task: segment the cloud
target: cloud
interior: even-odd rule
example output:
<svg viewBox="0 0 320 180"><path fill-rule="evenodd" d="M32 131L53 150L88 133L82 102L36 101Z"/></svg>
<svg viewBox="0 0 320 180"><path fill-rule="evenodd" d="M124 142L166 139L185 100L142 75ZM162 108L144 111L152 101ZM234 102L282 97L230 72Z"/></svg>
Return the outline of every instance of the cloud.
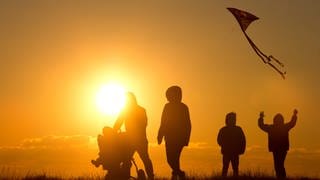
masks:
<svg viewBox="0 0 320 180"><path fill-rule="evenodd" d="M20 173L37 172L45 171L61 174L65 174L80 175L86 172L95 170L90 163L90 160L96 158L98 152L98 148L96 140L96 137L83 135L61 136L55 136L51 135L37 138L24 139L19 145L15 146L0 147L0 167L8 167Z"/></svg>
<svg viewBox="0 0 320 180"><path fill-rule="evenodd" d="M219 148L216 146L210 145L209 143L205 142L190 142L188 148L191 149L213 149L217 150Z"/></svg>
<svg viewBox="0 0 320 180"><path fill-rule="evenodd" d="M294 147L296 148L291 148L289 151L289 153L295 154L306 155L316 155L320 156L320 151L319 149L311 150L306 148L298 147Z"/></svg>
<svg viewBox="0 0 320 180"><path fill-rule="evenodd" d="M37 170L50 169L64 174L66 170L69 174L76 175L82 174L94 170L103 173L103 171L95 168L90 164L90 160L96 158L98 154L98 147L96 137L83 135L59 136L52 135L36 138L24 139L19 145L8 147L0 147L0 167L5 166L18 167L27 170ZM183 150L181 161L183 168L188 171L192 170L203 173L210 173L214 170L220 171L221 167L221 158L220 147L217 145L199 141L200 142L190 142L188 147ZM286 163L289 174L310 174L318 172L315 168L320 166L320 149L313 150L305 148L297 148L291 148L287 157ZM257 168L270 170L266 172L272 173L273 168L272 155L265 146L251 145L247 147L245 154L240 157L240 165L241 169L253 169ZM156 170L157 174L162 174L171 173L166 161L164 143L160 146L156 143L149 143L149 151ZM139 167L143 167L140 162ZM139 161L139 157L135 158Z"/></svg>
<svg viewBox="0 0 320 180"><path fill-rule="evenodd" d="M212 149L217 150L219 149L218 146L215 146L210 144L206 142L190 142L186 148L187 149L192 149L196 150L203 149L209 149L207 150ZM159 147L163 148L165 145L164 141L161 145L158 145L158 143L152 142L150 144L149 142L149 147L154 148L159 148Z"/></svg>
<svg viewBox="0 0 320 180"><path fill-rule="evenodd" d="M15 164L23 162L31 162L40 161L44 162L57 161L65 161L69 158L72 158L78 155L90 154L92 152L97 151L97 147L96 138L90 136L80 135L75 135L71 136L47 136L39 138L35 138L27 139L23 140L20 144L16 146L12 146L0 147L0 164Z"/></svg>
<svg viewBox="0 0 320 180"><path fill-rule="evenodd" d="M27 139L23 140L19 147L25 149L38 148L59 149L63 148L64 149L73 148L77 148L92 147L97 144L96 141L96 137L82 135L64 136L56 136L50 135L52 136L44 136L46 137Z"/></svg>
<svg viewBox="0 0 320 180"><path fill-rule="evenodd" d="M257 145L252 145L247 147L246 148L246 152L263 151L265 148L264 147Z"/></svg>

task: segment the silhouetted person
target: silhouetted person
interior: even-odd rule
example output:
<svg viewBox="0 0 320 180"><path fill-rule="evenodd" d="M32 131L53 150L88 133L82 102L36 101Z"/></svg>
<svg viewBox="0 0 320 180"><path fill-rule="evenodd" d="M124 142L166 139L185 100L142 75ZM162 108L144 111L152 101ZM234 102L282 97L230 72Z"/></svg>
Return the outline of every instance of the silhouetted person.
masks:
<svg viewBox="0 0 320 180"><path fill-rule="evenodd" d="M130 166L123 166L124 163L130 163L134 150L128 145L127 138L128 140L126 133L118 133L113 129L109 127L104 127L102 135L99 134L97 139L99 148L99 155L97 159L91 161L91 163L98 167L101 165L103 166L103 169L108 171L107 176L106 174L105 179L112 180L125 180L129 179L130 175Z"/></svg>
<svg viewBox="0 0 320 180"><path fill-rule="evenodd" d="M181 102L182 98L182 91L180 87L176 86L172 86L167 89L166 93L166 97L169 102L165 105L162 114L161 120L161 124L159 130L157 140L160 145L164 136L165 141L166 153L167 157L167 161L170 166L172 170L172 179L185 179L185 172L180 169L180 157L182 150L184 146L188 146L190 137L191 129L191 124L188 107L183 103Z"/></svg>
<svg viewBox="0 0 320 180"><path fill-rule="evenodd" d="M113 146L114 146L115 139L114 138L116 137L115 133L113 129L109 127L104 127L103 129L103 133L98 135L97 140L99 149L98 158L94 160L91 161L91 163L98 167L101 165L104 166L104 169L107 169L107 163L109 160L108 158L112 153L113 148L109 148Z"/></svg>
<svg viewBox="0 0 320 180"><path fill-rule="evenodd" d="M238 169L239 163L239 155L244 154L246 145L246 141L245 136L241 128L242 127L236 126L236 113L232 112L231 112L226 115L225 126L221 128L218 134L217 139L218 144L221 146L221 152L223 155L223 162L222 175L223 177L227 176L227 174L230 161L231 162L233 170L233 174L234 176L238 176L239 168Z"/></svg>
<svg viewBox="0 0 320 180"><path fill-rule="evenodd" d="M286 123L284 123L284 119L282 115L279 113L275 115L273 120L273 124L269 125L264 124L264 112L260 112L260 117L258 120L258 124L260 128L264 131L268 133L268 145L269 151L273 153L274 165L274 166L276 173L277 178L286 178L286 173L284 165L285 157L286 159L287 152L289 149L289 130L293 128L296 124L298 111L295 109L293 113L293 115L290 122Z"/></svg>
<svg viewBox="0 0 320 180"><path fill-rule="evenodd" d="M133 93L129 92L128 94L127 92L127 100L126 105L122 112L120 114L115 124L114 123L114 128L115 130L119 130L124 123L126 131L126 132L128 136L130 143L132 147L139 155L144 164L145 168L147 174L149 179L154 179L154 177L153 166L150 158L148 152L148 142L146 134L147 120L146 112L144 108L138 105L137 102L135 95ZM130 161L130 165L131 167L131 163Z"/></svg>

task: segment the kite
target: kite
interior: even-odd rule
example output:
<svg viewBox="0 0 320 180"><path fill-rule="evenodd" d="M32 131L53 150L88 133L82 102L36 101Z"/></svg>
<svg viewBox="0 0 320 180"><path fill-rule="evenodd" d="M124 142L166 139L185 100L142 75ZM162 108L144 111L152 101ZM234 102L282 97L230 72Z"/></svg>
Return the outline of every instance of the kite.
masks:
<svg viewBox="0 0 320 180"><path fill-rule="evenodd" d="M249 43L257 55L261 58L264 63L269 65L281 75L284 80L285 78L286 72L282 70L280 70L284 68L284 64L277 59L271 55L268 56L259 49L250 38L247 34L246 31L246 30L250 24L251 23L254 21L259 19L259 18L252 14L248 12L243 11L235 8L227 8L234 16L238 22L241 28L241 29Z"/></svg>

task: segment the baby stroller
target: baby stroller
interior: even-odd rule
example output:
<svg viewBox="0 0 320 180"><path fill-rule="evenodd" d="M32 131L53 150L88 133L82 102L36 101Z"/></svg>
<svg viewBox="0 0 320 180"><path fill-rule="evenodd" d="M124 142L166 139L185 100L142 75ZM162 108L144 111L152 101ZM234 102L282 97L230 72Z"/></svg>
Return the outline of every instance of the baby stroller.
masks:
<svg viewBox="0 0 320 180"><path fill-rule="evenodd" d="M130 145L126 133L119 133L115 132L112 128L108 127L103 127L103 135L99 135L97 139L99 148L99 156L96 160L92 160L91 163L97 167L102 166L104 170L107 170L107 173L105 177L106 180L124 180L133 179L142 180L146 180L145 172L141 169L139 169L133 158L134 150ZM130 170L133 162L137 173L137 177L132 177L130 174Z"/></svg>

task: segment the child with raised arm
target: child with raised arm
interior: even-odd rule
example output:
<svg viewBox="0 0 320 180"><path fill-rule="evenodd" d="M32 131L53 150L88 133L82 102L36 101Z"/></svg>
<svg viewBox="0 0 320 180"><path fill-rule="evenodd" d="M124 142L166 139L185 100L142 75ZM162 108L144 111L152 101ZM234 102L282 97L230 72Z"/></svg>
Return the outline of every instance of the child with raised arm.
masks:
<svg viewBox="0 0 320 180"><path fill-rule="evenodd" d="M287 123L284 123L284 119L282 115L282 114L279 113L274 116L273 120L273 124L269 125L265 124L264 121L264 112L261 112L258 121L258 126L264 131L268 133L268 145L269 151L273 153L274 165L274 170L275 168L277 178L286 178L286 173L285 169L284 164L286 158L287 152L289 149L289 132L296 124L298 111L295 109L292 116L291 121Z"/></svg>

